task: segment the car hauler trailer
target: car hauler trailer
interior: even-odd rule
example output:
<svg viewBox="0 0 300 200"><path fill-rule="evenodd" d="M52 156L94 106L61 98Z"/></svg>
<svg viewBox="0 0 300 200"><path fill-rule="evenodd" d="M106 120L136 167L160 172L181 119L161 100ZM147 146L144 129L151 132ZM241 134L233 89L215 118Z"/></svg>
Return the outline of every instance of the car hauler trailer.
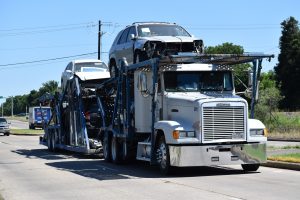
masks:
<svg viewBox="0 0 300 200"><path fill-rule="evenodd" d="M155 58L128 66L125 59L120 61L118 67L120 72L117 77L109 79L98 86L96 93L102 121L100 129L103 137L102 142L104 159L117 163L129 160L132 156L139 160L147 161L154 165L159 165L161 173L168 173L171 167L226 165L241 164L243 169L249 171L256 171L261 163L266 162L266 130L262 122L253 118L259 78L264 58L271 59L274 55L256 54L228 55L178 55ZM252 71L251 110L249 119L247 101L235 94L232 70L236 64L253 63Z"/></svg>
<svg viewBox="0 0 300 200"><path fill-rule="evenodd" d="M46 95L41 97L40 100L44 105L46 101L50 105L52 114L49 121L44 128L45 134L40 139L40 144L46 145L50 151L54 151L57 149L61 149L88 154L99 154L102 150L101 142L102 138L100 128L102 126L101 121L101 116L99 115L98 108L97 98L95 94L95 89L99 83L101 83L109 78L109 72L105 72L102 79L86 80L82 81L79 77L75 75L65 83L65 87L62 93L57 93L54 95Z"/></svg>

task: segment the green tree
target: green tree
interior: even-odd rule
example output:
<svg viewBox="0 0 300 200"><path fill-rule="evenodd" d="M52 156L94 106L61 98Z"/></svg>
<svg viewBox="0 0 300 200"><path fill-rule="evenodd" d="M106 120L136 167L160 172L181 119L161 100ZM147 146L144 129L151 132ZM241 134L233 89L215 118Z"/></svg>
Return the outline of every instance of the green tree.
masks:
<svg viewBox="0 0 300 200"><path fill-rule="evenodd" d="M36 90L31 90L29 94L15 96L13 97L14 109L14 114L16 114L26 112L26 105L27 107L34 106L38 106L39 104L39 96L40 98L43 94L48 93L54 94L57 90L58 88L58 82L51 80L53 81L49 81L42 84L42 88L41 86L38 91ZM3 105L3 111L4 115L11 115L11 98L8 98L4 104Z"/></svg>
<svg viewBox="0 0 300 200"><path fill-rule="evenodd" d="M280 89L281 93L284 95L284 99L281 102L281 107L285 109L292 110L296 110L300 108L300 91L299 86L300 86L299 82L300 78L300 34L298 22L294 17L291 17L281 23L282 29L282 35L280 38L279 47L280 45L280 53L278 57L278 63L275 69L277 85Z"/></svg>
<svg viewBox="0 0 300 200"><path fill-rule="evenodd" d="M208 54L242 54L245 52L244 51L243 47L239 45L235 45L232 43L223 43L223 44L215 46L215 47L210 46L205 48L205 53ZM247 73L250 66L250 64L238 64L240 65L235 65L234 69L235 83L235 88L237 92L240 92L245 91L246 88L245 88L244 84L247 83L248 79L248 73Z"/></svg>
<svg viewBox="0 0 300 200"><path fill-rule="evenodd" d="M280 93L279 89L276 86L276 82L275 75L274 71L268 71L270 72L262 73L260 77L259 94L259 99L257 103L255 113L258 119L262 120L262 121L267 124L271 124L275 123L273 122L274 118L272 118L272 113L276 111L278 108L279 103L283 98L283 97Z"/></svg>

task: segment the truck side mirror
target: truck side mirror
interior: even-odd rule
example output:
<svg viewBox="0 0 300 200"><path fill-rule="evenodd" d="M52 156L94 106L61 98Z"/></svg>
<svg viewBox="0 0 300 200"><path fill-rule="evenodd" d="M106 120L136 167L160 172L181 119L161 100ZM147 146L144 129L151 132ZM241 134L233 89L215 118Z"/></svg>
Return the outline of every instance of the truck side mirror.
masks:
<svg viewBox="0 0 300 200"><path fill-rule="evenodd" d="M130 34L130 38L131 40L135 40L136 39L135 34Z"/></svg>
<svg viewBox="0 0 300 200"><path fill-rule="evenodd" d="M147 77L145 73L144 72L140 72L139 77L138 75L138 80L137 85L138 89L142 94L145 97L149 95L149 92L147 88Z"/></svg>
<svg viewBox="0 0 300 200"><path fill-rule="evenodd" d="M253 73L250 69L248 72L248 87L252 87L253 83Z"/></svg>

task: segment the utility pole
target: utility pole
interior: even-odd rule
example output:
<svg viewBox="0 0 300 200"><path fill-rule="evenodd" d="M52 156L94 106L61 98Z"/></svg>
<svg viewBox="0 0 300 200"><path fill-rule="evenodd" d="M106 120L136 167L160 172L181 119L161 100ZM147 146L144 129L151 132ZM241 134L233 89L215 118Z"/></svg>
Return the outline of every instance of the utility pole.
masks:
<svg viewBox="0 0 300 200"><path fill-rule="evenodd" d="M13 101L13 96L11 96L11 104L12 102L11 109L11 116L12 118L14 113L13 112L13 106L14 108Z"/></svg>
<svg viewBox="0 0 300 200"><path fill-rule="evenodd" d="M102 59L101 58L101 35L102 37L101 28L102 23L101 25L101 20L99 20L99 25L98 40L98 60Z"/></svg>

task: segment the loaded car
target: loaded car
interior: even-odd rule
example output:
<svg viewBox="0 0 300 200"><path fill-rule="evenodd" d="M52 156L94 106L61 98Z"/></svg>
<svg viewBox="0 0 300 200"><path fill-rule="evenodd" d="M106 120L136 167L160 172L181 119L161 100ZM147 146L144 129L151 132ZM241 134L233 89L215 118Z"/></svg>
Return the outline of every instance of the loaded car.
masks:
<svg viewBox="0 0 300 200"><path fill-rule="evenodd" d="M7 136L11 135L10 134L10 123L8 122L7 121L5 118L1 117L0 120L0 133L2 133Z"/></svg>
<svg viewBox="0 0 300 200"><path fill-rule="evenodd" d="M184 28L178 25L173 23L151 22L138 22L126 27L126 28L119 32L113 43L109 52L109 67L111 76L115 76L117 74L118 68L117 68L119 60L125 57L128 63L129 64L136 63L155 57L171 55L175 55L184 52L188 52L203 53L203 41L194 37L187 32Z"/></svg>
<svg viewBox="0 0 300 200"><path fill-rule="evenodd" d="M66 89L67 81L73 79L74 76L78 76L81 81L91 81L104 78L109 78L110 76L107 65L103 62L99 60L91 59L86 59L84 60L75 60L69 63L62 74L61 79L61 87L63 92Z"/></svg>

